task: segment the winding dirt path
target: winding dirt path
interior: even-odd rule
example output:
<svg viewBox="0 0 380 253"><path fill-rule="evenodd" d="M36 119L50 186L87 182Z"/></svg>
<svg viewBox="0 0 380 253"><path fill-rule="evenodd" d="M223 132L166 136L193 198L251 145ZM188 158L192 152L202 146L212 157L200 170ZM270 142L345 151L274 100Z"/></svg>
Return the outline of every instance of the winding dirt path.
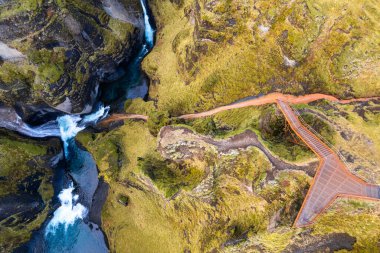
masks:
<svg viewBox="0 0 380 253"><path fill-rule="evenodd" d="M182 119L193 119L206 117L211 116L217 113L224 111L252 106L256 106L275 103L278 99L289 104L305 104L322 99L343 104L347 104L353 102L363 102L372 100L380 98L380 97L359 98L353 99L344 100L340 100L334 96L316 93L317 94L311 94L300 96L289 95L280 93L271 93L266 95L240 102L237 102L229 105L218 107L214 109L207 111L199 113L188 114L182 115L177 118ZM134 114L112 114L112 115L99 123L102 127L115 121L119 121L127 119L133 119L148 120L148 116L144 115Z"/></svg>
<svg viewBox="0 0 380 253"><path fill-rule="evenodd" d="M158 149L162 156L168 159L173 159L171 156L171 147L176 147L176 152L183 154L182 158L192 158L204 152L202 144L203 143L214 146L219 153L227 153L232 150L241 149L245 149L249 147L255 147L263 152L273 166L272 171L268 172L267 180L274 180L274 175L272 174L282 170L297 170L302 171L314 178L318 162L313 161L303 164L295 164L286 162L274 155L273 155L271 151L261 143L257 135L249 129L239 134L220 140L199 134L187 128L175 126L166 126L161 129L159 136ZM181 160L178 157L177 160Z"/></svg>

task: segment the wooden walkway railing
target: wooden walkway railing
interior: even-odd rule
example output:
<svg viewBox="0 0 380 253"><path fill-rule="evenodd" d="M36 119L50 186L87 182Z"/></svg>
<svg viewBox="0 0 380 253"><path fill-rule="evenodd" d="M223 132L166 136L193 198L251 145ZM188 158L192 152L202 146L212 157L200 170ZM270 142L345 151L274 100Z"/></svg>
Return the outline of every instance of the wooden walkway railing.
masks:
<svg viewBox="0 0 380 253"><path fill-rule="evenodd" d="M362 179L352 174L340 158L338 154L334 151L322 141L318 137L302 124L296 114L288 104L280 100L276 100L278 105L292 129L319 158L320 162L318 169L301 208L294 223L295 227L302 227L310 224L327 208L339 197L347 197L380 200L380 186L367 183Z"/></svg>

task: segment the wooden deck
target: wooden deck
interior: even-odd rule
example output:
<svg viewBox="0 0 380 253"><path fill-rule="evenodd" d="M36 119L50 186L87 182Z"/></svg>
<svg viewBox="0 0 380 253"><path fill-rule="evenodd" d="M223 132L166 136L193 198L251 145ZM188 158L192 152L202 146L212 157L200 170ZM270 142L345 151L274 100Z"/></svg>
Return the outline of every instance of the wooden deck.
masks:
<svg viewBox="0 0 380 253"><path fill-rule="evenodd" d="M305 226L310 224L327 208L333 203L336 198L341 197L348 197L380 200L380 186L368 183L351 173L345 164L341 160L337 153L335 152L302 124L297 115L288 104L280 100L276 100L278 105L292 129L319 158L320 162L318 169L294 224L297 227Z"/></svg>

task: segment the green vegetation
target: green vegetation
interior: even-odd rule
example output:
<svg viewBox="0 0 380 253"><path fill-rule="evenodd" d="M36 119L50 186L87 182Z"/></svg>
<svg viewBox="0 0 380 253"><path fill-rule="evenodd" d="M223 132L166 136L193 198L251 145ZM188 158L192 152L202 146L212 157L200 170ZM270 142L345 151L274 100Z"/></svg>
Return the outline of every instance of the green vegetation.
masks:
<svg viewBox="0 0 380 253"><path fill-rule="evenodd" d="M16 62L0 61L0 100L8 105L12 105L20 99L29 104L38 104L43 101L53 106L60 104L70 97L73 107L73 112L82 111L88 97L95 83L100 80L100 73L112 72L112 68L131 55L139 34L137 13L142 9L138 0L130 0L122 2L126 8L131 22L124 22L110 17L103 8L101 3L95 5L93 1L85 0L81 1L73 0L46 1L38 0L20 1L8 1L0 5L0 21L5 24L1 30L5 43L9 46L16 49L27 57ZM11 25L18 28L12 30Z"/></svg>
<svg viewBox="0 0 380 253"><path fill-rule="evenodd" d="M301 114L302 119L314 130L327 141L333 145L335 144L334 135L335 137L335 132L333 128L327 123L319 118L311 114L307 113L303 114Z"/></svg>
<svg viewBox="0 0 380 253"><path fill-rule="evenodd" d="M275 105L252 107L236 109L219 113L211 117L197 119L185 121L185 124L189 126L197 132L218 138L222 138L242 132L248 129L257 133L264 145L276 155L283 159L293 162L301 162L309 160L314 157L313 153L293 131L285 120L283 114L279 111ZM322 134L327 133L325 137L332 141L332 136L336 133L321 121L313 118L318 122L320 128L324 127Z"/></svg>
<svg viewBox="0 0 380 253"><path fill-rule="evenodd" d="M129 252L139 252L143 246L143 252L179 252L187 249L196 252L220 249L225 242L244 239L248 237L268 238L266 230L270 216L279 210L285 210L280 214L286 227L291 223L307 183L304 175L292 172L284 173L275 178L274 187L278 190L273 190L266 180L267 174L271 172L270 164L265 155L255 148L219 155L209 155L201 160L196 158L175 161L161 157L157 152L156 139L150 134L147 123L126 121L124 126L107 134L80 134L80 140L94 156L102 173L111 169L107 153L98 151L114 144L115 140L122 148L119 159L121 163L118 177L107 177L112 189L103 210L103 227L110 242L111 250ZM121 196L128 196L128 205L121 204ZM200 145L193 141L188 140L191 145ZM211 149L205 147L204 153ZM129 237L127 242L121 238Z"/></svg>
<svg viewBox="0 0 380 253"><path fill-rule="evenodd" d="M36 80L36 84L43 87L49 84L57 82L64 73L64 64L65 58L64 54L65 50L64 48L56 48L52 51L45 49L30 52L28 56L31 62L39 66L37 71Z"/></svg>
<svg viewBox="0 0 380 253"><path fill-rule="evenodd" d="M19 14L23 12L32 12L38 9L41 5L43 1L41 0L19 0L15 1L12 1L11 5L10 3L0 6L0 19L1 19L13 16ZM12 6L10 8L9 4L10 5Z"/></svg>
<svg viewBox="0 0 380 253"><path fill-rule="evenodd" d="M38 143L34 141L28 141L24 139L20 139L14 135L8 136L4 132L0 138L0 176L1 180L0 189L0 198L8 195L29 194L40 195L45 205L44 209L34 217L23 220L16 214L5 219L0 222L0 252L10 252L21 244L29 240L32 231L39 228L46 218L50 208L49 203L53 196L53 188L51 184L52 170L46 166L46 159L50 159L52 153L48 153L48 145L51 147L47 142L42 143ZM37 186L37 192L28 192L32 184ZM42 158L48 154L48 158Z"/></svg>
<svg viewBox="0 0 380 253"><path fill-rule="evenodd" d="M159 189L163 190L166 197L171 197L181 189L190 190L200 183L204 176L204 171L189 164L179 164L179 165L165 161L160 158L159 154L149 154L145 157L139 159L139 168L153 180Z"/></svg>
<svg viewBox="0 0 380 253"><path fill-rule="evenodd" d="M157 136L161 128L167 125L169 125L170 122L169 113L165 111L154 111L150 112L148 116L149 116L147 124L150 132L153 136Z"/></svg>
<svg viewBox="0 0 380 253"><path fill-rule="evenodd" d="M143 62L143 66L152 81L150 96L158 99L157 105L160 110L167 110L172 115L204 110L227 104L244 97L272 91L280 91L284 93L305 93L320 92L332 94L342 97L379 95L379 71L376 57L380 52L374 45L380 40L379 34L371 32L371 28L379 27L378 17L379 7L373 0L364 0L346 3L329 0L265 1L242 0L232 1L201 1L186 0L179 6L168 0L152 2L151 6L158 26L158 40L154 49ZM284 57L297 61L295 66L286 66ZM268 32L260 31L260 25L268 27Z"/></svg>
<svg viewBox="0 0 380 253"><path fill-rule="evenodd" d="M354 248L353 252L376 252L378 249L378 243L380 239L380 229L378 225L380 221L379 203L373 203L355 200L346 200L342 199L335 203L331 209L326 214L321 216L317 223L313 227L313 233L317 235L335 232L344 232L356 237L357 241Z"/></svg>

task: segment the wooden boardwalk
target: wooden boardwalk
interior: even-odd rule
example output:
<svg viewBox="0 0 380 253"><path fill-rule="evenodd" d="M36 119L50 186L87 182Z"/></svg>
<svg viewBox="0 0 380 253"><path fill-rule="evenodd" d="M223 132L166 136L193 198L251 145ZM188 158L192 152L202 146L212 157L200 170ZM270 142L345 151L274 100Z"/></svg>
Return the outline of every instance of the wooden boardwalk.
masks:
<svg viewBox="0 0 380 253"><path fill-rule="evenodd" d="M336 198L341 197L348 197L380 200L380 186L367 183L358 177L352 174L337 154L302 124L295 113L288 104L281 100L277 100L278 105L292 129L319 158L320 162L318 169L309 189L306 197L294 223L295 227L302 227L310 224L327 208L333 203Z"/></svg>

